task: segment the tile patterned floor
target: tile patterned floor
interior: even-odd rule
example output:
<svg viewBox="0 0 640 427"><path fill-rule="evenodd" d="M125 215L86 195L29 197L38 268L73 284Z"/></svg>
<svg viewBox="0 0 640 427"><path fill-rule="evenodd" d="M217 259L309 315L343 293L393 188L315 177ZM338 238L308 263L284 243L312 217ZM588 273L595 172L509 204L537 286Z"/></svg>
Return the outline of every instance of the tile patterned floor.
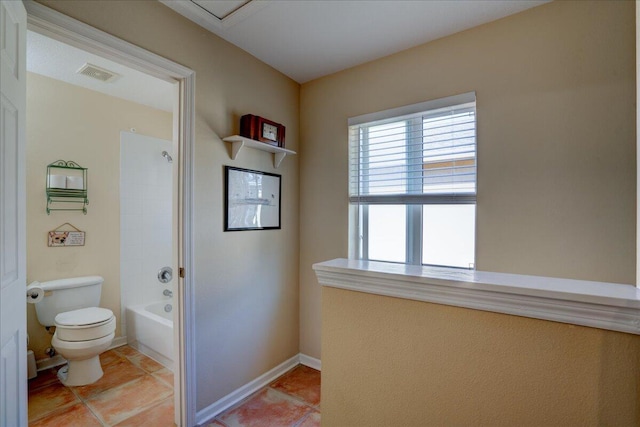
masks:
<svg viewBox="0 0 640 427"><path fill-rule="evenodd" d="M321 387L320 372L302 365L298 365L293 369L277 379L268 386L250 396L216 417L205 426L209 427L320 427L320 391Z"/></svg>
<svg viewBox="0 0 640 427"><path fill-rule="evenodd" d="M29 426L47 427L62 426L69 427L136 426L173 427L173 373L155 361L129 346L122 346L103 353L100 357L104 373L103 377L94 384L75 387L64 387L57 378L57 368L39 372L37 377L29 381L29 399L28 404Z"/></svg>
<svg viewBox="0 0 640 427"><path fill-rule="evenodd" d="M173 375L171 371L129 346L123 346L106 352L101 355L104 376L94 384L77 387L64 387L57 378L55 368L39 373L37 377L29 381L29 426L34 427L103 427L107 426L130 427L142 426L173 427ZM320 427L320 372L302 365L298 365L263 389L253 394L204 425L207 427Z"/></svg>

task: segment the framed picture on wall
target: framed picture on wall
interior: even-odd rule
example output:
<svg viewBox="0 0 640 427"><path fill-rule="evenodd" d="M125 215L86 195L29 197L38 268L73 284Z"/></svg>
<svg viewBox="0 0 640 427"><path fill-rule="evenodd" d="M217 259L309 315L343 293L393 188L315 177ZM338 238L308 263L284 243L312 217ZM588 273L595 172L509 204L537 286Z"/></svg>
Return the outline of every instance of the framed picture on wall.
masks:
<svg viewBox="0 0 640 427"><path fill-rule="evenodd" d="M225 166L225 208L224 231L262 230L267 229L281 229L281 175L274 174L258 171Z"/></svg>

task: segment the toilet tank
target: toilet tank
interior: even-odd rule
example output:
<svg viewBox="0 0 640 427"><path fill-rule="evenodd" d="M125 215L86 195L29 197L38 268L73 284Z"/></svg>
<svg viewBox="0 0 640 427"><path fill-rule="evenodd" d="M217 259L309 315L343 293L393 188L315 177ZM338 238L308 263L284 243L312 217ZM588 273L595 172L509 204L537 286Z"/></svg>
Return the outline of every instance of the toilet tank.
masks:
<svg viewBox="0 0 640 427"><path fill-rule="evenodd" d="M87 276L83 277L69 278L45 282L41 282L38 286L42 288L44 292L44 298L39 302L35 304L36 313L39 323L45 326L55 326L55 316L60 313L78 309L99 306L101 294L101 286L104 280L101 276Z"/></svg>

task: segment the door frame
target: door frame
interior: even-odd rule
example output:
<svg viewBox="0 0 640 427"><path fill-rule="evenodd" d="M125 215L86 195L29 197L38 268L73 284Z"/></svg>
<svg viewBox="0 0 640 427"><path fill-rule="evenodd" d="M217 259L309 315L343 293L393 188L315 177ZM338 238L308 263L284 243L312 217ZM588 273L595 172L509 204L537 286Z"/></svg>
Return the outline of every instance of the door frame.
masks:
<svg viewBox="0 0 640 427"><path fill-rule="evenodd" d="M177 391L176 421L183 426L192 426L196 424L195 354L194 347L195 322L193 221L194 201L193 195L194 183L193 158L195 143L195 71L74 19L68 16L30 0L24 0L27 13L27 29L90 52L172 83L178 82L179 95L174 106L174 137L177 136L179 157L178 180L178 263L184 273L179 275L176 306L177 310L178 325L176 325L178 345L177 360L175 364L179 387Z"/></svg>

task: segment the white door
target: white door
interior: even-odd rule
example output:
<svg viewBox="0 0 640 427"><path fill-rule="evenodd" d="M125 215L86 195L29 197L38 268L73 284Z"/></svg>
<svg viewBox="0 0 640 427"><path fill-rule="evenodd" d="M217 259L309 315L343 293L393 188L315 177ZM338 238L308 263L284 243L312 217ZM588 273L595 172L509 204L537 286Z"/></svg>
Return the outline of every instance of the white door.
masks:
<svg viewBox="0 0 640 427"><path fill-rule="evenodd" d="M0 427L27 426L26 320L25 179L25 162L26 62L26 11L21 1L0 0Z"/></svg>

